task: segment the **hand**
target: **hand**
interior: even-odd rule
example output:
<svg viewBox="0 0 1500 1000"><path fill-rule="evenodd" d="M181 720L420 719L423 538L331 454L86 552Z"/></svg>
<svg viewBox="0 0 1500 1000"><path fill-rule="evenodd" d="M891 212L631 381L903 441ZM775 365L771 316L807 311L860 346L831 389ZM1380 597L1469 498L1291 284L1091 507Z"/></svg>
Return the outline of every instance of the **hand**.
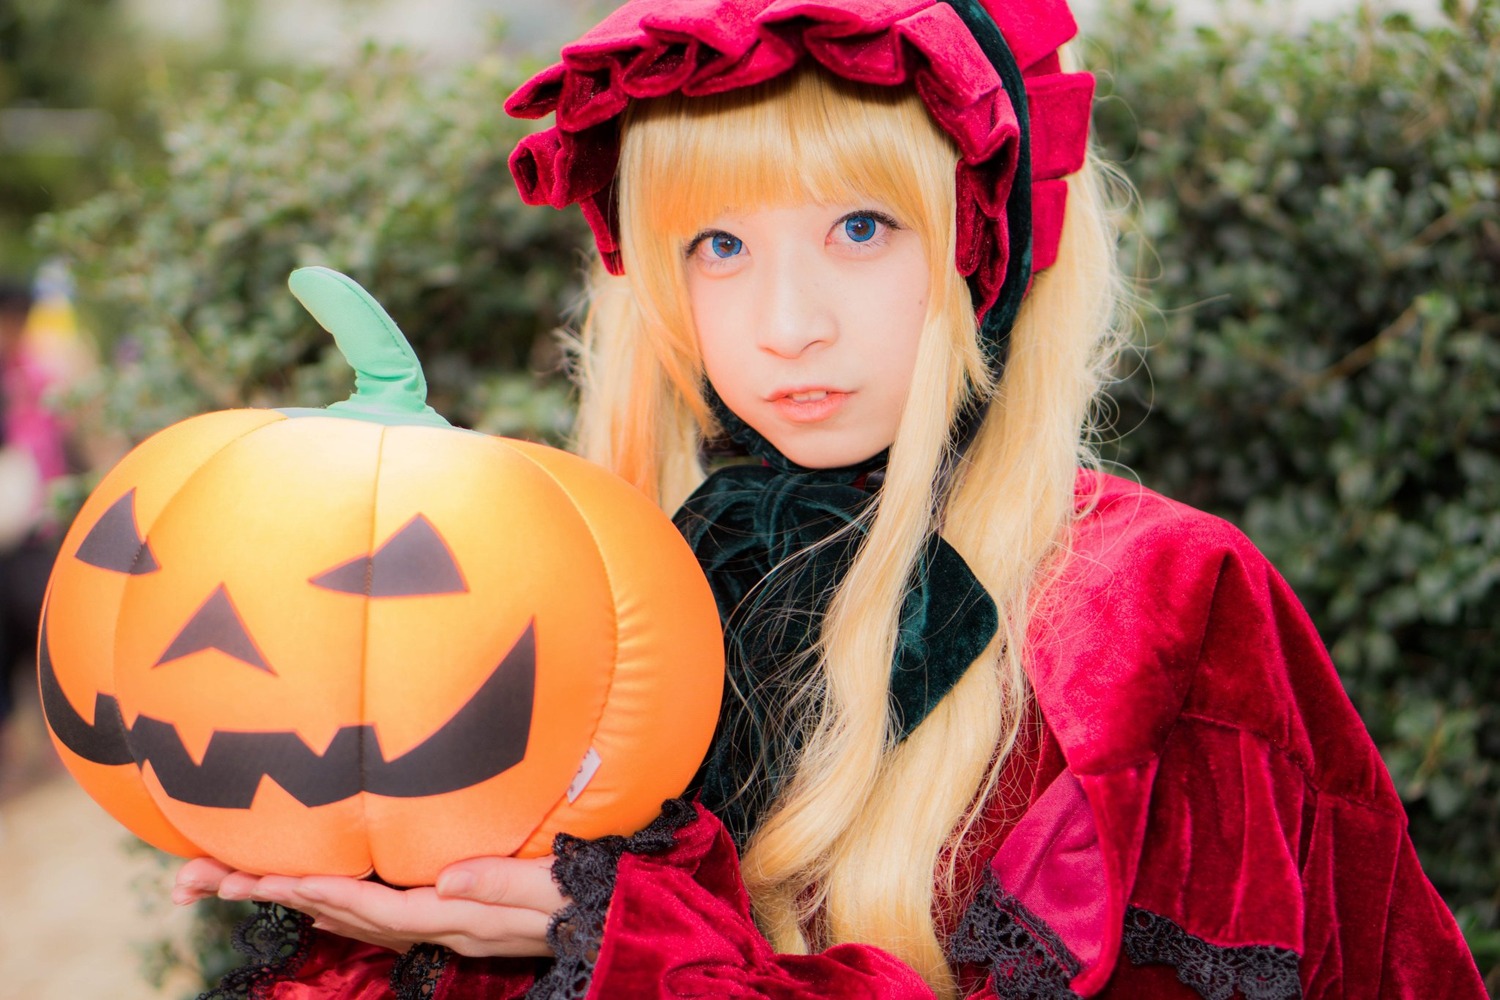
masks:
<svg viewBox="0 0 1500 1000"><path fill-rule="evenodd" d="M439 874L436 886L400 890L366 880L334 876L260 876L234 870L214 859L202 858L187 862L179 871L173 893L174 902L185 905L213 895L232 900L246 899L276 903L310 915L316 928L400 952L421 941L443 945L465 956L549 956L554 953L544 937L551 917L568 902L551 878L552 857L525 859L492 857L471 859L450 865Z"/></svg>

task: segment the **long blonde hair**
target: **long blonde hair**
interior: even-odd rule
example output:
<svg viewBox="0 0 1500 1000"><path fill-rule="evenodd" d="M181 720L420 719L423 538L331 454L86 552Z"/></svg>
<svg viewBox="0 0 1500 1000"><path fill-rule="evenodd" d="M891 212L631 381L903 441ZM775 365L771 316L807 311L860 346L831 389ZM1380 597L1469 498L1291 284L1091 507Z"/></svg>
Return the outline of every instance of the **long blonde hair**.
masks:
<svg viewBox="0 0 1500 1000"><path fill-rule="evenodd" d="M816 648L819 697L797 701L820 706L805 727L804 749L788 782L747 844L741 864L757 921L779 951L802 953L850 940L879 945L915 967L942 997L957 991L933 924L934 898L955 891L954 843L973 825L1029 712L1023 641L1035 590L1067 539L1079 462L1088 460L1084 431L1105 371L1116 288L1113 239L1090 166L1070 180L1068 215L1057 264L1037 278L1013 331L1009 362L997 386L983 365L968 288L955 269L954 147L909 88L866 87L805 68L762 85L704 98L667 97L635 104L626 119L619 170L621 236L626 276L612 279L598 269L579 352L579 450L618 471L671 512L702 479L700 443L718 432L699 388L703 376L685 288L682 246L704 223L724 210L793 203L879 200L922 236L932 269L929 304L908 399L861 552L829 605ZM889 707L889 677L902 598L935 510L945 538L958 549L998 603L1002 627L976 664L908 739L895 741ZM987 418L944 495L937 495L936 472L947 456L948 432L968 386L993 398Z"/></svg>

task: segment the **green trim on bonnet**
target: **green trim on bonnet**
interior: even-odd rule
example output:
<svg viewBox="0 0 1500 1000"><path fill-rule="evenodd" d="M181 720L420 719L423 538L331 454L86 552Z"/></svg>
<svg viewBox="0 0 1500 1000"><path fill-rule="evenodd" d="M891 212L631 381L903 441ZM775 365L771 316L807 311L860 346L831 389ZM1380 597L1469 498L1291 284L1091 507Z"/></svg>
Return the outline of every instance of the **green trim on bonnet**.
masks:
<svg viewBox="0 0 1500 1000"><path fill-rule="evenodd" d="M1019 132L1018 162L1005 210L1010 247L1006 272L1000 296L980 320L981 339L991 370L999 378L1008 356L1010 335L1033 276L1033 248L1031 134L1030 111L1024 77L1009 46L993 17L978 0L941 0L954 10L996 70L1016 114ZM977 427L965 429L965 441L977 431Z"/></svg>

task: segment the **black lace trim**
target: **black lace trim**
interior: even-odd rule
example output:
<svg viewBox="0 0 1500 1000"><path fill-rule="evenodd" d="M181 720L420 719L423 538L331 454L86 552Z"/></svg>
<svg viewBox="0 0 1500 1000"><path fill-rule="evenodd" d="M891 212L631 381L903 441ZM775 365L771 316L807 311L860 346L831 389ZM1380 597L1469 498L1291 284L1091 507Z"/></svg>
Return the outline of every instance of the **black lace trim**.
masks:
<svg viewBox="0 0 1500 1000"><path fill-rule="evenodd" d="M1164 963L1175 967L1179 981L1192 988L1207 1000L1230 1000L1237 992L1247 1000L1298 1000L1302 995L1297 954L1289 949L1257 945L1230 947L1216 946L1190 934L1168 918L1131 906L1126 915L1123 942L1126 953L1133 964Z"/></svg>
<svg viewBox="0 0 1500 1000"><path fill-rule="evenodd" d="M992 868L987 868L977 898L965 913L947 945L947 955L951 963L979 965L990 969L996 995L1012 1000L1079 1000L1068 985L1082 968L1081 962L1046 923L1030 911L1015 897L1000 886Z"/></svg>
<svg viewBox="0 0 1500 1000"><path fill-rule="evenodd" d="M1082 969L1082 964L1046 923L1000 886L993 869L986 869L981 889L946 946L950 963L982 966L991 972L995 993L1010 1000L1079 1000L1068 984ZM1178 980L1208 1000L1229 1000L1238 995L1247 1000L1301 1000L1298 954L1288 949L1254 945L1231 947L1216 946L1188 933L1170 919L1137 907L1128 907L1121 939L1125 953L1133 965L1166 964L1174 967Z"/></svg>
<svg viewBox="0 0 1500 1000"><path fill-rule="evenodd" d="M431 1000L446 966L450 951L442 945L424 943L412 946L396 960L388 980L397 1000Z"/></svg>
<svg viewBox="0 0 1500 1000"><path fill-rule="evenodd" d="M660 816L641 831L629 837L608 836L589 841L560 833L554 840L553 880L572 901L555 915L549 924L547 939L557 958L549 972L539 977L527 993L526 1000L581 1000L588 992L603 936L605 921L616 882L619 860L624 853L657 854L673 848L678 830L695 820L696 812L686 800L676 799L665 802Z"/></svg>
<svg viewBox="0 0 1500 1000"><path fill-rule="evenodd" d="M269 903L257 903L255 911L235 928L232 939L234 948L249 959L247 964L227 973L217 987L202 994L198 1000L250 1000L256 987L294 973L306 958L310 947L311 918L300 912Z"/></svg>

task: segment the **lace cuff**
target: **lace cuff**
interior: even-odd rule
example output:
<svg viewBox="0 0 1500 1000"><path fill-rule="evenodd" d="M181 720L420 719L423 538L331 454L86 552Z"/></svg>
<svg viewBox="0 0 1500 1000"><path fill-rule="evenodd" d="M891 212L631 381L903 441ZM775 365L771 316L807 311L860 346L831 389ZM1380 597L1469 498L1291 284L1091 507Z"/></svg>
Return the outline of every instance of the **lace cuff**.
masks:
<svg viewBox="0 0 1500 1000"><path fill-rule="evenodd" d="M556 954L556 962L528 991L526 1000L583 1000L589 989L603 936L605 923L616 880L620 858L624 853L655 854L670 850L675 844L677 831L692 822L697 815L691 804L680 798L664 802L662 814L643 830L629 837L608 836L589 841L561 833L555 838L552 876L571 902L552 918L546 938Z"/></svg>
<svg viewBox="0 0 1500 1000"><path fill-rule="evenodd" d="M991 971L997 995L1018 1000L1079 1000L1068 984L1082 970L1082 963L1050 927L998 884L993 869L987 869L978 897L965 914L946 948L950 963L980 965ZM1207 1000L1228 1000L1239 995L1246 1000L1299 1000L1302 996L1297 953L1272 946L1219 947L1192 935L1170 919L1137 907L1128 907L1121 942L1132 965L1165 964L1173 966L1179 980Z"/></svg>
<svg viewBox="0 0 1500 1000"><path fill-rule="evenodd" d="M389 983L397 1000L430 1000L435 994L438 983L446 967L447 961L452 952L445 947L434 944L418 944L411 947L397 959L392 968Z"/></svg>
<svg viewBox="0 0 1500 1000"><path fill-rule="evenodd" d="M1164 963L1176 968L1178 979L1208 1000L1228 1000L1238 994L1249 1000L1295 1000L1302 997L1297 954L1289 950L1272 946L1218 947L1192 935L1167 918L1136 907L1127 910L1123 940L1125 952L1133 964Z"/></svg>
<svg viewBox="0 0 1500 1000"><path fill-rule="evenodd" d="M232 940L234 948L249 959L248 963L227 973L215 988L202 994L198 1000L250 1000L257 986L294 973L306 958L310 947L311 918L302 913L269 903L258 903L254 912L235 929Z"/></svg>
<svg viewBox="0 0 1500 1000"><path fill-rule="evenodd" d="M1078 1000L1078 995L1068 987L1083 965L1049 926L1000 886L992 868L986 868L984 879L974 903L969 907L948 943L947 951L950 963L980 965L990 970L997 995L1016 1000Z"/></svg>

